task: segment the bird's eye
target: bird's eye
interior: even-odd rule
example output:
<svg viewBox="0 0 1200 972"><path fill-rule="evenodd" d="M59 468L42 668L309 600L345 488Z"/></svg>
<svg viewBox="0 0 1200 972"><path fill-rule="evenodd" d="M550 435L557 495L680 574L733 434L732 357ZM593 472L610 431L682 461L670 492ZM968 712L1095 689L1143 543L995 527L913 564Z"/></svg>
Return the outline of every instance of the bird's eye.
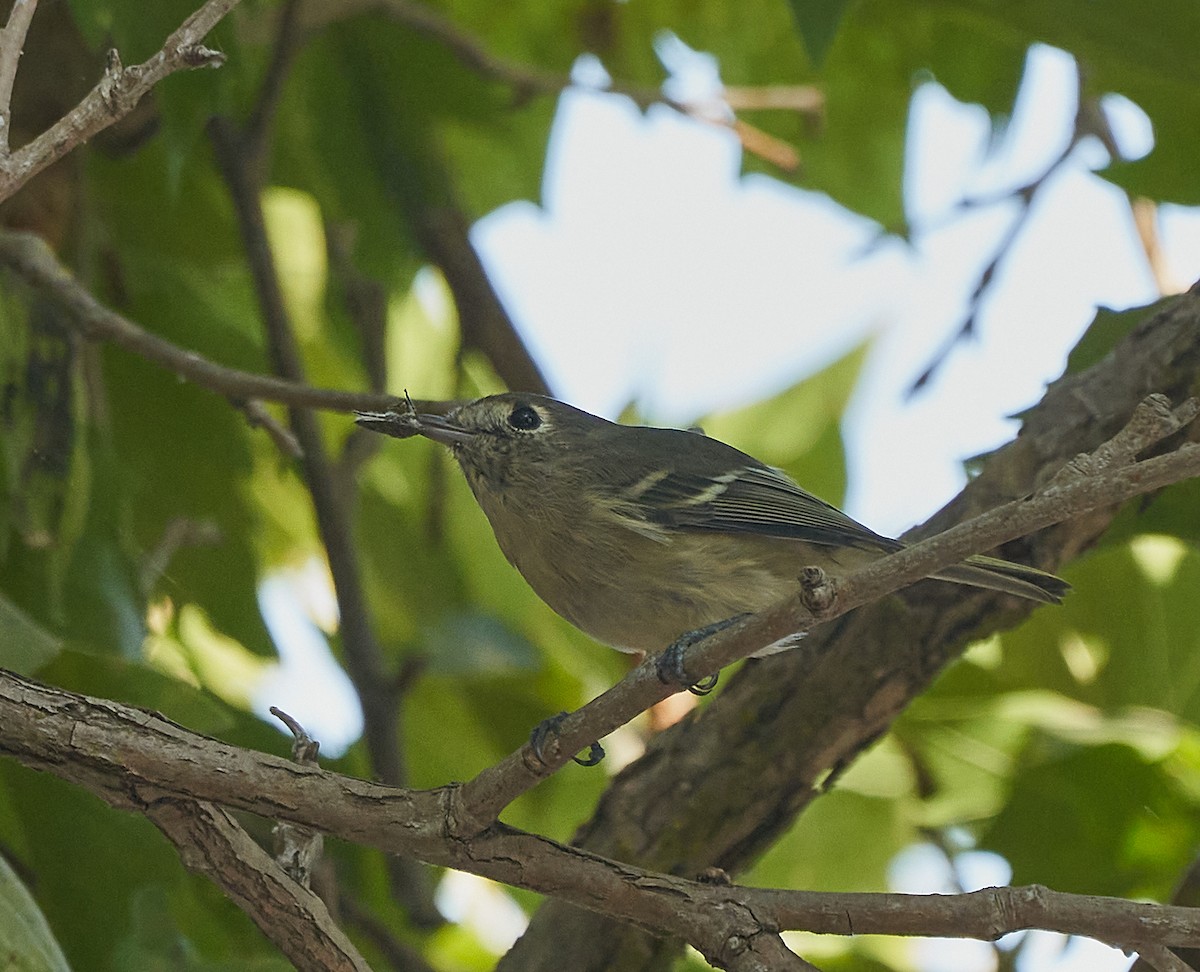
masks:
<svg viewBox="0 0 1200 972"><path fill-rule="evenodd" d="M521 405L514 408L508 419L509 424L512 428L523 431L530 431L539 427L542 423L541 417L535 409L526 405Z"/></svg>

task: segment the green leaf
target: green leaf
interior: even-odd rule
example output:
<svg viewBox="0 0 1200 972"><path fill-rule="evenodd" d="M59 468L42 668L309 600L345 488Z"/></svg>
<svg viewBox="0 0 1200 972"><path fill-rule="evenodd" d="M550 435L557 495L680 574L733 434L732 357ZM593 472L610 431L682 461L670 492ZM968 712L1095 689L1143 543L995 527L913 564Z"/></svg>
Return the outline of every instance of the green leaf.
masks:
<svg viewBox="0 0 1200 972"><path fill-rule="evenodd" d="M82 345L62 319L62 309L47 302L7 274L0 281L0 379L4 391L0 422L0 585L33 616L54 627L64 624L69 607L64 588L66 575L89 516L92 460L88 447L86 401L82 377Z"/></svg>
<svg viewBox="0 0 1200 972"><path fill-rule="evenodd" d="M134 896L131 909L132 917L129 932L117 946L114 967L124 969L168 969L185 972L287 972L294 967L265 942L261 943L257 954L244 946L236 952L228 948L220 949L233 956L212 960L203 955L198 942L183 931L174 913L179 910L178 894L172 895L163 886L147 886L139 889Z"/></svg>
<svg viewBox="0 0 1200 972"><path fill-rule="evenodd" d="M1158 534L1175 537L1193 544L1200 543L1200 519L1195 515L1200 506L1200 480L1191 479L1173 485L1156 494L1131 501L1119 513L1101 541L1102 545L1121 543L1142 534Z"/></svg>
<svg viewBox="0 0 1200 972"><path fill-rule="evenodd" d="M1069 354L1066 370L1066 374L1078 374L1093 366L1106 355L1140 323L1176 301L1175 297L1168 297L1148 305L1118 311L1105 307L1099 307L1092 322Z"/></svg>
<svg viewBox="0 0 1200 972"><path fill-rule="evenodd" d="M529 642L492 616L471 611L445 615L424 637L423 643L431 659L430 673L449 675L512 675L535 670L541 665L540 654Z"/></svg>
<svg viewBox="0 0 1200 972"><path fill-rule="evenodd" d="M69 972L69 966L43 914L22 882L4 857L0 855L0 954L5 960L5 968L12 972Z"/></svg>
<svg viewBox="0 0 1200 972"><path fill-rule="evenodd" d="M36 876L37 899L72 966L86 969L106 967L116 942L129 919L128 907L135 889L143 883L178 874L180 866L173 851L145 819L109 809L82 789L7 761L0 763L0 787L9 791L20 828L19 838L27 850L20 860L21 867Z"/></svg>
<svg viewBox="0 0 1200 972"><path fill-rule="evenodd" d="M789 6L813 66L820 67L833 41L851 0L789 0Z"/></svg>
<svg viewBox="0 0 1200 972"><path fill-rule="evenodd" d="M899 812L896 803L835 789L813 803L779 842L766 853L745 878L747 884L781 887L801 887L812 890L875 891L886 886L887 868L895 853L915 838L915 833ZM856 849L854 854L845 853L850 846Z"/></svg>
<svg viewBox="0 0 1200 972"><path fill-rule="evenodd" d="M936 4L918 3L911 14L926 26L931 43L928 49L928 68L936 81L958 100L965 103L978 103L991 113L997 128L1010 115L1023 77L1029 42L1012 31L972 11L943 8Z"/></svg>
<svg viewBox="0 0 1200 972"><path fill-rule="evenodd" d="M32 674L55 657L62 648L62 641L31 618L0 593L0 667L22 674Z"/></svg>
<svg viewBox="0 0 1200 972"><path fill-rule="evenodd" d="M545 96L519 106L508 89L465 67L444 45L385 17L359 17L321 33L298 58L281 117L286 133L280 140L280 176L286 181L304 184L316 196L327 218L350 221L359 228L357 254L363 271L390 282L405 283L419 264L414 258L450 211L462 209L473 218L516 198L535 198L554 105ZM346 171L355 171L356 179L345 180Z"/></svg>
<svg viewBox="0 0 1200 972"><path fill-rule="evenodd" d="M965 15L993 22L995 31L1012 34L1026 45L1041 41L1075 55L1083 70L1089 94L1116 92L1132 99L1149 117L1156 133L1156 146L1148 156L1134 162L1114 164L1102 174L1128 191L1154 199L1189 205L1200 203L1200 189L1189 168L1199 149L1195 120L1200 114L1200 73L1191 49L1191 39L1200 34L1200 8L1190 0L1158 0L1148 5L1133 5L1120 0L1066 0L1056 4L1007 3L1002 0L952 0L944 6L951 16Z"/></svg>
<svg viewBox="0 0 1200 972"><path fill-rule="evenodd" d="M1067 747L1042 743L1043 756L1016 776L1009 802L983 834L979 846L1002 854L1013 867L1013 884L1041 883L1069 892L1168 899L1175 876L1190 860L1200 836L1200 816L1196 802L1181 792L1171 775L1130 748L1117 744L1086 748Z"/></svg>
<svg viewBox="0 0 1200 972"><path fill-rule="evenodd" d="M841 501L846 485L844 454L840 430L841 417L858 379L867 348L864 343L822 370L773 396L740 409L707 417L699 423L707 434L730 444L768 464L784 470L809 491L831 502Z"/></svg>
<svg viewBox="0 0 1200 972"><path fill-rule="evenodd" d="M1099 549L1064 571L1075 587L1062 606L1038 610L1023 626L1003 636L1005 666L996 673L1010 686L1049 688L1114 714L1131 705L1159 710L1192 721L1200 721L1200 655L1197 648L1200 628L1194 584L1200 583L1200 554L1180 544L1180 555L1160 577L1148 572L1135 552L1136 544L1124 543Z"/></svg>
<svg viewBox="0 0 1200 972"><path fill-rule="evenodd" d="M875 221L890 232L902 232L905 227L902 186L908 111L916 73L921 66L920 47L912 48L913 25L892 5L870 0L859 4L843 25L827 59L822 81L826 96L824 120L818 128L796 132L802 163L800 185L825 192L836 202ZM859 67L868 61L873 65L868 74Z"/></svg>

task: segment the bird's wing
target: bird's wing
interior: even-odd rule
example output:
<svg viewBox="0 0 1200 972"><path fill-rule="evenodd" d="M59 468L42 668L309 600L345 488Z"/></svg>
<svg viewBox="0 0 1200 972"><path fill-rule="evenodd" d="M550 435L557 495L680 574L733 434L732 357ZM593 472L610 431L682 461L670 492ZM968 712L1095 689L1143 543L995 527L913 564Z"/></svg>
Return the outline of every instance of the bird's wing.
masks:
<svg viewBox="0 0 1200 972"><path fill-rule="evenodd" d="M782 472L766 466L744 465L714 477L678 469L654 472L631 486L628 496L639 508L646 521L668 528L752 533L825 545L847 546L888 551L898 549L902 544L874 533L833 506L805 491Z"/></svg>

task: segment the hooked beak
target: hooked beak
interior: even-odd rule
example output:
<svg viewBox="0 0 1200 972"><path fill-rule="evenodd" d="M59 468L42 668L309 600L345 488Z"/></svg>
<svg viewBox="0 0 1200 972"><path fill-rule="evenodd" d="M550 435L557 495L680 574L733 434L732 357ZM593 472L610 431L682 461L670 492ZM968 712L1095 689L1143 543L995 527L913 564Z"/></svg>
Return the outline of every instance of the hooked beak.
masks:
<svg viewBox="0 0 1200 972"><path fill-rule="evenodd" d="M370 430L399 438L405 438L420 435L449 446L470 441L476 433L452 422L447 417L433 414L420 414L413 412L375 412L355 411L355 423Z"/></svg>

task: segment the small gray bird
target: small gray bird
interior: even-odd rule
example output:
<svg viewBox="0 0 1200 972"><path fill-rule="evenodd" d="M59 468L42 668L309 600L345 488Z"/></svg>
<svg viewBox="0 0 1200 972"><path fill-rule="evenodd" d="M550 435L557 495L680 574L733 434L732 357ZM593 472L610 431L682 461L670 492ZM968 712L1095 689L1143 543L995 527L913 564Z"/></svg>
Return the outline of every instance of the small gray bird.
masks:
<svg viewBox="0 0 1200 972"><path fill-rule="evenodd" d="M699 432L618 425L555 400L531 394L499 394L467 403L442 416L403 411L355 413L358 425L401 438L420 434L450 447L507 558L552 609L593 638L625 651L659 652L682 636L743 614L761 611L797 589L800 569L813 564L833 574L849 572L905 545L875 533L806 491L782 472ZM998 591L1045 603L1058 603L1070 587L1062 579L1038 569L988 557L974 556L935 575L940 579Z"/></svg>

